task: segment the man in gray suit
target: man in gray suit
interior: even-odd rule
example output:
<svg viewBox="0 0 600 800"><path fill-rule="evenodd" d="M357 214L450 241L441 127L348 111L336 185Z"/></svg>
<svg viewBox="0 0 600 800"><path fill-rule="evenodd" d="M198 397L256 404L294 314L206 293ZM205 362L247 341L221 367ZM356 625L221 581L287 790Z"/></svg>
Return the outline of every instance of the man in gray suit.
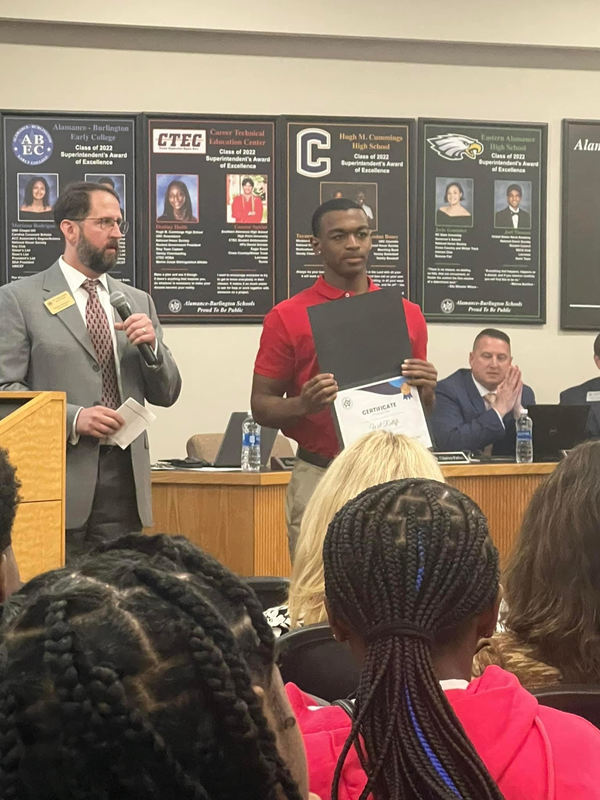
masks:
<svg viewBox="0 0 600 800"><path fill-rule="evenodd" d="M151 297L106 275L118 260L119 243L128 226L122 218L118 196L109 186L91 183L78 183L69 185L55 203L54 216L64 242L64 254L49 269L0 288L0 391L59 390L67 394L66 444L67 452L66 546L68 559L80 555L101 542L152 524L150 468L147 434L142 434L125 450L110 444L110 438L125 422L115 409L128 398L163 406L173 405L179 394L182 381L171 353L162 341L162 332ZM116 321L109 297L113 291L122 291L134 312L123 322ZM148 367L137 346L144 342L154 350L157 364Z"/></svg>

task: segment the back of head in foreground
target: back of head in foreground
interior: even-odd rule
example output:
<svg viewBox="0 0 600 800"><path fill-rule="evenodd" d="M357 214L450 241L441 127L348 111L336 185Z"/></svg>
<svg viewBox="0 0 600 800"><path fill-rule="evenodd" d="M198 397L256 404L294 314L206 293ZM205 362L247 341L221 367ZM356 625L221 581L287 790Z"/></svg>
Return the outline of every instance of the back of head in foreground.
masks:
<svg viewBox="0 0 600 800"><path fill-rule="evenodd" d="M278 727L291 727L284 707L271 702L278 678L273 669L273 639L255 597L233 574L185 540L162 536L128 536L109 545L76 566L50 572L31 581L9 606L3 626L0 661L0 797L21 800L126 800L187 798L299 800L301 796L277 748L275 737L263 714L269 704Z"/></svg>
<svg viewBox="0 0 600 800"><path fill-rule="evenodd" d="M0 448L0 602L4 602L8 596L18 589L21 585L18 567L12 546L12 529L17 509L20 499L19 494L20 482L17 478L15 469L10 462L7 450Z"/></svg>
<svg viewBox="0 0 600 800"><path fill-rule="evenodd" d="M300 535L296 549L289 593L289 607L291 627L296 627L299 623L308 624L326 621L322 548L327 527L338 510L349 500L367 488L390 480L411 477L429 478L443 482L444 478L435 457L416 440L403 435L381 430L366 434L346 448L336 457L319 483L307 505L302 522Z"/></svg>
<svg viewBox="0 0 600 800"><path fill-rule="evenodd" d="M352 731L340 756L334 781L335 798L343 762L351 746L355 744L368 779L361 798L372 792L377 800L411 798L480 800L503 797L465 733L439 685L440 678L469 678L472 656L483 628L493 629L497 612L498 578L498 554L489 537L485 517L474 502L454 488L434 481L410 479L392 482L368 489L341 509L329 527L323 548L326 594L331 624L342 639L346 637L363 662Z"/></svg>
<svg viewBox="0 0 600 800"><path fill-rule="evenodd" d="M518 540L506 569L504 581L507 611L503 621L507 631L515 635L518 641L531 646L538 659L560 670L563 680L571 683L600 682L600 519L600 441L590 441L575 447L536 490L524 515Z"/></svg>

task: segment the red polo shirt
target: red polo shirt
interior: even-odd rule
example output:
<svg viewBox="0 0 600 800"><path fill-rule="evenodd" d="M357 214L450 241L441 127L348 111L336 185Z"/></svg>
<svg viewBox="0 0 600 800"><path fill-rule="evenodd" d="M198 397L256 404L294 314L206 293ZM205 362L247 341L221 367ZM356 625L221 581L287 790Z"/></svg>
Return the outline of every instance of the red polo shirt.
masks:
<svg viewBox="0 0 600 800"><path fill-rule="evenodd" d="M311 306L354 295L328 284L321 275L314 284L291 298L278 304L266 315L254 370L259 375L287 382L286 396L291 397L300 395L301 387L310 379L320 373L307 308ZM330 408L305 417L298 422L283 429L283 433L308 451L332 458L340 451ZM427 360L427 330L425 320L418 305L403 299L404 308L413 357ZM380 288L369 279L369 291L376 291Z"/></svg>

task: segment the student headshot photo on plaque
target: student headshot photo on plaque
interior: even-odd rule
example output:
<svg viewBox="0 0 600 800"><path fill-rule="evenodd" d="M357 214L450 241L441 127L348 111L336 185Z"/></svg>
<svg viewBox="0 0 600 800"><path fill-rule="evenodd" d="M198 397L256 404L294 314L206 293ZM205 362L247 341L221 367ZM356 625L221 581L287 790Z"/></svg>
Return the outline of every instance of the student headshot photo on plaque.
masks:
<svg viewBox="0 0 600 800"><path fill-rule="evenodd" d="M436 226L454 226L473 227L472 211L473 205L473 179L467 178L453 179L442 177L436 177Z"/></svg>
<svg viewBox="0 0 600 800"><path fill-rule="evenodd" d="M111 189L118 195L120 204L122 217L125 218L125 174L86 173L84 177L85 181L107 186Z"/></svg>
<svg viewBox="0 0 600 800"><path fill-rule="evenodd" d="M163 222L198 223L198 197L199 175L185 175L157 174L156 179L156 192L157 222Z"/></svg>
<svg viewBox="0 0 600 800"><path fill-rule="evenodd" d="M494 228L523 229L531 229L531 181L512 182L496 180L494 184L494 207L495 211L494 222Z"/></svg>
<svg viewBox="0 0 600 800"><path fill-rule="evenodd" d="M348 182L341 182L323 181L320 185L320 197L321 203L325 202L330 199L348 198L360 205L367 217L370 229L377 230L377 201L378 185L374 183Z"/></svg>
<svg viewBox="0 0 600 800"><path fill-rule="evenodd" d="M228 221L240 224L258 224L267 222L267 207L255 190L257 185L256 176L252 177L248 175L227 174L227 196L228 200L227 217ZM262 190L266 193L266 180L265 176L261 176Z"/></svg>
<svg viewBox="0 0 600 800"><path fill-rule="evenodd" d="M58 174L50 174L34 175L21 172L18 176L18 188L19 206L18 217L19 221L53 221L53 206L58 193Z"/></svg>

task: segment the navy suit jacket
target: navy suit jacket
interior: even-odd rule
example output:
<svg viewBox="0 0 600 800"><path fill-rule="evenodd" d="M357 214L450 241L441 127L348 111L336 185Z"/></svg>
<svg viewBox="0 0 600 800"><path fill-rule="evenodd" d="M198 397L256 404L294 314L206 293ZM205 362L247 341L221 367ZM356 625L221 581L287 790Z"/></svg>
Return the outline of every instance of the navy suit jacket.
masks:
<svg viewBox="0 0 600 800"><path fill-rule="evenodd" d="M492 455L514 455L516 430L513 414L509 412L503 419L503 425L497 412L492 409L486 410L484 401L474 383L470 369L460 369L437 383L435 408L430 419L436 449L444 451L469 450L475 452L480 451L488 445L493 444ZM530 387L523 385L522 405L526 408L535 403L534 393Z"/></svg>
<svg viewBox="0 0 600 800"><path fill-rule="evenodd" d="M600 437L600 401L587 402L587 396L588 392L600 392L600 377L592 379L577 386L569 388L561 392L559 400L560 404L571 405L576 405L587 404L590 409L586 427L586 431L590 438Z"/></svg>

